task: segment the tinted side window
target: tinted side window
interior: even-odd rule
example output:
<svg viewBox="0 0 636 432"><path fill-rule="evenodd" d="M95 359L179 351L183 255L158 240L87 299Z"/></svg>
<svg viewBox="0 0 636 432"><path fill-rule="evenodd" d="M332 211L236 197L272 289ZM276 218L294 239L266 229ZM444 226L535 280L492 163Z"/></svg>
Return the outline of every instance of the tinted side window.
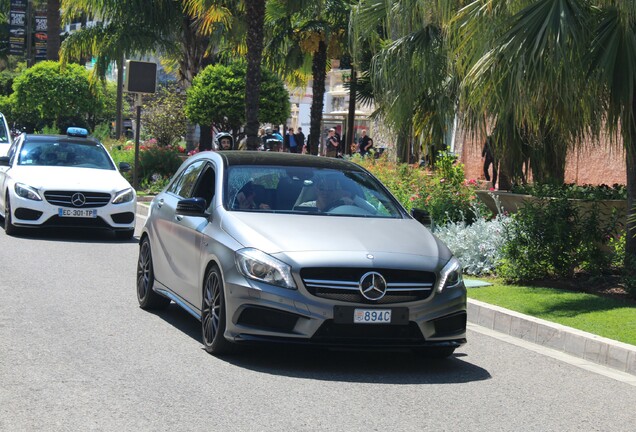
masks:
<svg viewBox="0 0 636 432"><path fill-rule="evenodd" d="M185 168L177 179L172 184L169 188L168 191L183 198L188 198L192 196L193 189L200 174L205 165L205 161L197 161Z"/></svg>

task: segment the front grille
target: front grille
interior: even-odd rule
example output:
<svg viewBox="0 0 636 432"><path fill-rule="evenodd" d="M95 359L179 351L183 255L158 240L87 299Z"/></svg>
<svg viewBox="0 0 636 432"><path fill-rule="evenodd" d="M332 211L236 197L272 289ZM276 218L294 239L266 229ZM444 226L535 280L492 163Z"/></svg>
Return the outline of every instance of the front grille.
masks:
<svg viewBox="0 0 636 432"><path fill-rule="evenodd" d="M93 208L102 207L108 204L111 199L111 194L106 193L79 191L47 191L44 195L46 199L50 204L63 207L80 208ZM83 194L85 203L82 205L74 205L72 199L75 194Z"/></svg>
<svg viewBox="0 0 636 432"><path fill-rule="evenodd" d="M354 303L389 304L416 301L428 298L432 293L435 282L435 274L431 272L376 268L372 269L366 268L304 268L300 273L306 288L312 295L322 298ZM372 301L365 298L361 293L359 287L359 282L363 275L371 270L383 275L387 283L387 292L379 301Z"/></svg>

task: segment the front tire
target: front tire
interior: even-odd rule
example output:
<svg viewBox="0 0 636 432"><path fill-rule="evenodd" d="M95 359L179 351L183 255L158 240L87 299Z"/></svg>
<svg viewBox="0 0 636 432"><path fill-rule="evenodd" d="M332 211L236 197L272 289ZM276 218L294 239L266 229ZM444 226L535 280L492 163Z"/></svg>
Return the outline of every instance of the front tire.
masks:
<svg viewBox="0 0 636 432"><path fill-rule="evenodd" d="M154 274L151 250L149 239L145 237L140 246L137 269L137 296L140 307L145 310L158 309L165 309L170 303L170 299L162 296L153 290L154 280Z"/></svg>
<svg viewBox="0 0 636 432"><path fill-rule="evenodd" d="M4 224L5 232L7 235L14 236L18 233L18 229L12 222L12 213L10 203L9 195L7 193L5 201L5 205Z"/></svg>
<svg viewBox="0 0 636 432"><path fill-rule="evenodd" d="M202 314L201 318L202 326L202 339L205 349L208 353L218 355L223 354L227 354L234 351L234 344L228 341L224 336L226 325L226 311L223 284L220 272L217 266L213 266L208 271L204 280Z"/></svg>

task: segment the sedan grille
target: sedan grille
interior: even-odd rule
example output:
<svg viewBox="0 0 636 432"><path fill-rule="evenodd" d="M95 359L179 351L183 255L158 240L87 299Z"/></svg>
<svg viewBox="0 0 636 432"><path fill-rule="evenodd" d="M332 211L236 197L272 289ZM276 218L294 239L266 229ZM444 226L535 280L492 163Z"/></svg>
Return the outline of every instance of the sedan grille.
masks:
<svg viewBox="0 0 636 432"><path fill-rule="evenodd" d="M431 272L388 269L350 268L306 268L301 270L301 277L308 291L317 297L354 303L387 304L416 301L428 298L432 293L435 282L435 274ZM380 299L376 301L369 300L362 295L359 286L360 280L368 271L373 271L382 275L387 283L386 294Z"/></svg>
<svg viewBox="0 0 636 432"><path fill-rule="evenodd" d="M47 191L44 195L46 199L50 204L63 207L80 208L93 208L102 207L108 204L111 199L111 195L107 193L76 191Z"/></svg>

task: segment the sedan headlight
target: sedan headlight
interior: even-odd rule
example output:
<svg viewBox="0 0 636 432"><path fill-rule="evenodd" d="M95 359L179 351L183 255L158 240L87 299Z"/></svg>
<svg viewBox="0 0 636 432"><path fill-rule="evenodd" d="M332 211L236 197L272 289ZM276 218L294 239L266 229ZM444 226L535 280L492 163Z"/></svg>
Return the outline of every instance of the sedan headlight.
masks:
<svg viewBox="0 0 636 432"><path fill-rule="evenodd" d="M453 288L459 285L463 282L462 268L460 262L454 257L452 257L440 272L440 276L437 285L436 289L439 294L446 288Z"/></svg>
<svg viewBox="0 0 636 432"><path fill-rule="evenodd" d="M16 195L26 199L37 201L43 201L37 189L31 187L21 183L16 183L14 188Z"/></svg>
<svg viewBox="0 0 636 432"><path fill-rule="evenodd" d="M238 269L245 277L288 289L297 289L291 273L291 267L287 264L257 249L251 248L245 248L236 252L235 259Z"/></svg>
<svg viewBox="0 0 636 432"><path fill-rule="evenodd" d="M115 197L112 202L114 203L112 204L119 204L129 202L133 200L134 196L134 192L132 188L128 188L128 189L123 190L116 193Z"/></svg>

